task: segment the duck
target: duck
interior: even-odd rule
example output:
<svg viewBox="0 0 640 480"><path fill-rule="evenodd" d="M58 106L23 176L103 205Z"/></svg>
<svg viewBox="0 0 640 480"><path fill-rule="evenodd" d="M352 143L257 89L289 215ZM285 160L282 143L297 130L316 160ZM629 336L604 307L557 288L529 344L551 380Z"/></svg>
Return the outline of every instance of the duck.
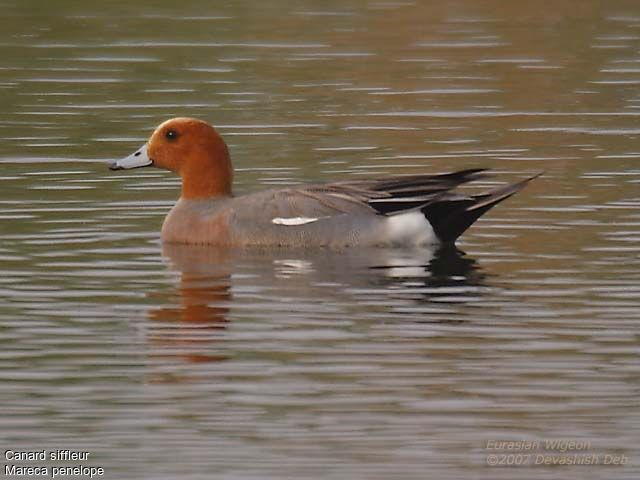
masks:
<svg viewBox="0 0 640 480"><path fill-rule="evenodd" d="M234 172L228 147L216 129L205 121L196 118L180 117L167 120L157 127L143 146L128 156L109 163L109 169L117 170L153 167L174 171L181 179L181 196L163 221L161 236L162 242L224 247L274 246L283 247L329 247L336 248L366 246L387 247L452 245L478 219L496 205L517 193L540 174L478 194L465 194L456 189L461 186L486 177L488 170L483 168L467 169L438 174L424 174L296 185L235 196L232 189Z"/></svg>

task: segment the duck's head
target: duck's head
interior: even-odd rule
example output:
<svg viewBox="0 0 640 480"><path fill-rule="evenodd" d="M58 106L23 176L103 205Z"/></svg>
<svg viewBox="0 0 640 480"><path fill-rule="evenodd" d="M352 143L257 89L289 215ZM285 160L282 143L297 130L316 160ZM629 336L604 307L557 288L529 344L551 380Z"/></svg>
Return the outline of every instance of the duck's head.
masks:
<svg viewBox="0 0 640 480"><path fill-rule="evenodd" d="M172 118L158 126L149 139L147 143L134 153L120 160L112 162L109 166L112 170L129 169L150 166L167 169L176 172L182 179L182 197L186 199L204 199L231 195L233 171L227 146L216 130L204 121L193 118Z"/></svg>

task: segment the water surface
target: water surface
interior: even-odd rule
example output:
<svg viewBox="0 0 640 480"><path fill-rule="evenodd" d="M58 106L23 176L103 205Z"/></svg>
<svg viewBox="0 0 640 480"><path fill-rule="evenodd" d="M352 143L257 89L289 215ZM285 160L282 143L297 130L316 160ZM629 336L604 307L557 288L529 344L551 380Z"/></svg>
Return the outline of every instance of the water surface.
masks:
<svg viewBox="0 0 640 480"><path fill-rule="evenodd" d="M152 7L113 1L103 5L67 0L55 2L6 2L0 22L1 173L0 216L0 395L3 449L81 449L91 451L90 465L104 466L107 478L492 478L637 478L639 473L638 346L640 311L640 167L640 8L636 2L555 1L552 7L495 1L391 2L234 2L230 4L155 2ZM105 163L139 148L157 123L176 115L198 116L216 125L229 144L236 169L237 194L277 185L489 167L498 175L479 184L484 189L544 170L544 176L482 219L460 239L459 250L227 250L162 245L159 239L161 221L179 194L179 181L169 173L151 169L113 173ZM487 441L575 439L592 442L587 454L626 456L627 465L488 467Z"/></svg>

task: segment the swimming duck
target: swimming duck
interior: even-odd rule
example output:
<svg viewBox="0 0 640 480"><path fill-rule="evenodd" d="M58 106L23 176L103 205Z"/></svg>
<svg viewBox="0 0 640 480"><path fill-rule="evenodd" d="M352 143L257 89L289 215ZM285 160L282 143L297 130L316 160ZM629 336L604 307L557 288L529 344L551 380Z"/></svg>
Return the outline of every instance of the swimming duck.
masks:
<svg viewBox="0 0 640 480"><path fill-rule="evenodd" d="M469 169L437 175L425 174L378 179L350 180L331 183L301 185L267 190L236 197L232 192L233 169L228 148L219 133L206 122L193 118L172 118L157 127L146 144L132 154L109 165L112 170L127 169L151 166L170 170L178 174L182 181L181 196L164 221L161 235L164 242L226 246L278 246L301 247L395 246L451 244L480 217L494 206L521 190L536 176L480 194L468 195L456 191L457 187L486 176L486 169Z"/></svg>

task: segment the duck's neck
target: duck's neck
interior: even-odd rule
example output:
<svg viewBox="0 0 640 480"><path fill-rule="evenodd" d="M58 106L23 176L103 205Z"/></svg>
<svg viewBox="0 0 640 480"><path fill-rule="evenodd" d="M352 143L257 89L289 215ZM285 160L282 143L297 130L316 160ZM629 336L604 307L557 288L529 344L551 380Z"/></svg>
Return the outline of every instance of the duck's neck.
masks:
<svg viewBox="0 0 640 480"><path fill-rule="evenodd" d="M205 168L201 165L194 168L188 168L181 172L182 184L182 189L181 198L189 200L201 200L232 196L232 184L233 172L230 160L216 162L215 168Z"/></svg>

